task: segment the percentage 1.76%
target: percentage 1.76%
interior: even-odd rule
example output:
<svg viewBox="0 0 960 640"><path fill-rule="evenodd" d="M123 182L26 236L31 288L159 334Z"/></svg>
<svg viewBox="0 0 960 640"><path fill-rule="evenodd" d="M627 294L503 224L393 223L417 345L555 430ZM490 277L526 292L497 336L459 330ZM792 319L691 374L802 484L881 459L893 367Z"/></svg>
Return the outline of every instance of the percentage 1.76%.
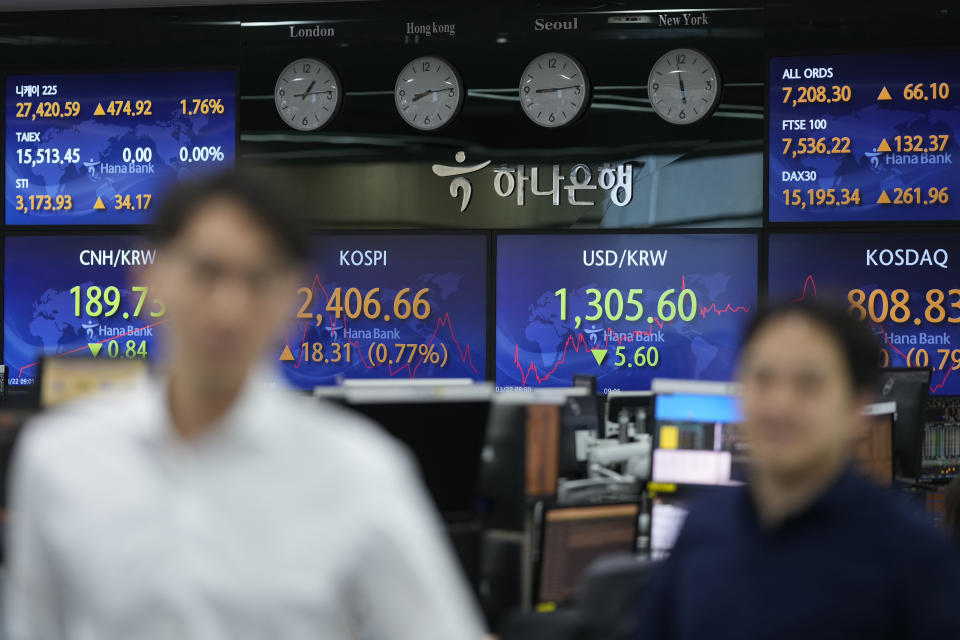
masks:
<svg viewBox="0 0 960 640"><path fill-rule="evenodd" d="M180 101L183 115L219 115L225 113L225 108L220 98L194 98L192 99L183 99Z"/></svg>

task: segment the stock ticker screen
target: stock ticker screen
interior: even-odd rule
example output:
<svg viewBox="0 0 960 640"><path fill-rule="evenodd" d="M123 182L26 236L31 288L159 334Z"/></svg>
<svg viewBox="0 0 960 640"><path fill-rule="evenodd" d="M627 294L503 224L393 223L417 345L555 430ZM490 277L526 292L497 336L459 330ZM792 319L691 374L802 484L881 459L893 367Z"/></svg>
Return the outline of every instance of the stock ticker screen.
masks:
<svg viewBox="0 0 960 640"><path fill-rule="evenodd" d="M67 237L63 236L7 236L4 245L4 362L9 368L9 383L14 386L34 384L40 359L44 357L82 357L119 360L152 358L157 350L156 340L165 321L165 307L139 279L139 267L153 263L155 251L143 248L141 239L130 236Z"/></svg>
<svg viewBox="0 0 960 640"><path fill-rule="evenodd" d="M236 75L234 71L190 71L133 73L32 75L8 76L6 80L5 159L5 221L10 225L71 224L141 224L149 221L165 186L203 174L233 168L236 154Z"/></svg>
<svg viewBox="0 0 960 640"><path fill-rule="evenodd" d="M927 221L960 219L960 175L953 165L960 125L960 52L941 52L777 57L769 59L768 208L770 222L802 222Z"/></svg>
<svg viewBox="0 0 960 640"><path fill-rule="evenodd" d="M313 238L311 268L298 292L297 306L285 328L277 355L283 373L292 384L303 389L336 384L347 378L388 379L451 378L486 379L487 283L487 236L479 235L329 235Z"/></svg>
<svg viewBox="0 0 960 640"><path fill-rule="evenodd" d="M571 386L575 374L595 374L599 391L649 389L653 377L730 380L743 327L756 308L758 283L758 238L752 234L647 234L559 235L502 235L497 238L496 345L496 385L502 389Z"/></svg>
<svg viewBox="0 0 960 640"><path fill-rule="evenodd" d="M854 317L867 323L882 342L882 365L894 367L929 367L933 370L930 392L937 395L960 395L960 340L960 288L955 288L951 255L960 250L960 233L910 233L864 234L837 233L833 234L771 234L769 242L769 290L772 303L805 300L844 306Z"/></svg>

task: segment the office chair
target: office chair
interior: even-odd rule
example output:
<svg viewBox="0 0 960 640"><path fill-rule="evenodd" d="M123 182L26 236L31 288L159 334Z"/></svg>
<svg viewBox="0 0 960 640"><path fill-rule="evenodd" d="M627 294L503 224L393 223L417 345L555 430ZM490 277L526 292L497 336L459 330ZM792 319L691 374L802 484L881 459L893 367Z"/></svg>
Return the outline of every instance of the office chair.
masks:
<svg viewBox="0 0 960 640"><path fill-rule="evenodd" d="M633 633L654 564L650 561L637 559L633 554L614 554L597 559L585 571L578 586L575 602L575 607L584 626L584 636L590 640L620 640L633 639Z"/></svg>
<svg viewBox="0 0 960 640"><path fill-rule="evenodd" d="M598 559L587 568L579 582L573 606L550 613L514 612L505 619L500 638L507 640L634 640L634 633L647 585L654 565L650 561L638 559L631 554L613 554Z"/></svg>

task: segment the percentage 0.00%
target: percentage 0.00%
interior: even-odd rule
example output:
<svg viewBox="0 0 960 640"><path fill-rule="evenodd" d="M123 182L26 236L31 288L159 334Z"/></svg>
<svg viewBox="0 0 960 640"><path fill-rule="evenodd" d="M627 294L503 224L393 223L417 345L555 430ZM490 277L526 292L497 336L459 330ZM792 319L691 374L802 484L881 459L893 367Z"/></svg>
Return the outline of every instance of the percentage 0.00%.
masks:
<svg viewBox="0 0 960 640"><path fill-rule="evenodd" d="M221 146L197 146L193 147L183 146L179 150L179 160L184 163L201 162L221 162L226 158Z"/></svg>

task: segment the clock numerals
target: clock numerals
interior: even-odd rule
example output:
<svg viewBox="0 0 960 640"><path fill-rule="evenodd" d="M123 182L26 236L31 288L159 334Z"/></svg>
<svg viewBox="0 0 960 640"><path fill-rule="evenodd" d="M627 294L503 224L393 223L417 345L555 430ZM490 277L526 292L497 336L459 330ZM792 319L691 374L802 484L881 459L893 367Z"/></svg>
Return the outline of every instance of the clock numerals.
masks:
<svg viewBox="0 0 960 640"><path fill-rule="evenodd" d="M290 63L279 75L275 88L275 101L276 107L283 120L292 128L302 131L316 130L326 125L337 113L341 104L342 90L338 77L332 68L320 60L305 58Z"/></svg>
<svg viewBox="0 0 960 640"><path fill-rule="evenodd" d="M573 57L560 53L548 53L537 57L525 69L520 81L519 94L524 113L536 124L550 128L556 128L569 125L584 113L589 103L590 86L584 68Z"/></svg>
<svg viewBox="0 0 960 640"><path fill-rule="evenodd" d="M403 68L398 76L395 87L395 103L400 117L411 126L420 130L434 130L447 125L456 118L463 103L465 93L460 75L452 65L443 59L433 56L425 56L412 61Z"/></svg>
<svg viewBox="0 0 960 640"><path fill-rule="evenodd" d="M647 86L651 107L663 119L672 124L685 125L700 121L711 114L719 102L720 82L716 66L706 55L699 51L691 49L677 49L664 54L654 65L649 76Z"/></svg>

